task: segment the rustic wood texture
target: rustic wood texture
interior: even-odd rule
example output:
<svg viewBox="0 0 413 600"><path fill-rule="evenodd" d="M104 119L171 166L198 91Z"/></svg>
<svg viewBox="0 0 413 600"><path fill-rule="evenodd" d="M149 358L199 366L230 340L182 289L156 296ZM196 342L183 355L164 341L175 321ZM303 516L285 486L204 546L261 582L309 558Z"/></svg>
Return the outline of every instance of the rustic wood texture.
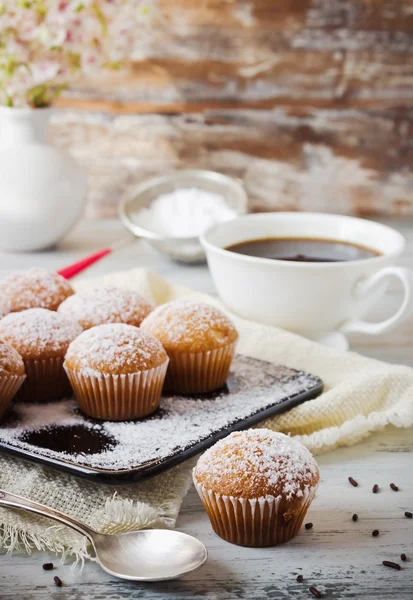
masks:
<svg viewBox="0 0 413 600"><path fill-rule="evenodd" d="M413 103L413 5L411 0L235 0L158 0L158 15L150 32L144 32L137 53L142 62L136 60L127 71L80 80L67 95L74 104L91 108L103 108L115 110L152 111L154 106L159 110L194 110L223 103L228 107L257 107L268 108L282 104L325 106L337 105L373 107Z"/></svg>
<svg viewBox="0 0 413 600"><path fill-rule="evenodd" d="M82 573L68 565L61 566L55 556L34 551L30 556L0 554L0 600L125 600L142 598L153 600L306 600L313 598L307 588L315 584L328 600L356 599L361 600L411 600L413 577L413 521L403 516L404 511L413 511L412 431L388 428L354 447L341 449L318 456L321 474L321 485L306 520L315 523L312 530L302 530L293 541L280 548L252 549L229 545L215 535L194 489L187 495L177 524L178 528L201 539L209 551L208 563L199 570L179 580L155 584L140 584L118 580L102 572L96 564L88 561ZM120 223L109 220L84 222L66 238L56 251L26 254L0 254L0 278L10 271L36 265L57 269L124 235ZM87 277L139 266L146 266L179 283L207 292L213 292L213 286L206 266L188 267L171 263L141 242L125 247L81 275ZM352 339L352 349L373 357L413 366L413 317L400 328L384 336L358 336ZM413 268L413 229L406 221L382 221L399 229L407 238L407 251L403 258L403 265ZM393 289L371 317L379 319L392 313L400 302L400 291ZM391 560L402 564L401 572L383 567L382 560ZM57 570L51 573L42 570L41 565L50 561L55 563ZM58 589L53 584L53 575L60 575L65 587ZM349 485L347 477L352 476L360 483L357 489ZM377 495L370 491L376 482L382 488ZM400 487L398 494L389 489L391 481ZM410 558L405 564L399 560L402 551ZM371 532L377 528L381 532L377 538L372 538ZM300 584L296 581L297 574L303 574L304 582ZM359 522L353 522L350 515L359 513Z"/></svg>
<svg viewBox="0 0 413 600"><path fill-rule="evenodd" d="M52 122L51 135L57 143L71 151L87 171L89 184L89 202L87 212L89 216L109 217L116 215L119 199L126 190L146 177L182 168L210 168L239 177L244 181L249 197L251 210L311 210L363 215L413 215L413 147L411 143L413 128L413 107L374 110L338 109L333 110L281 106L272 110L231 110L219 109L198 114L158 115L111 115L78 111L60 111Z"/></svg>
<svg viewBox="0 0 413 600"><path fill-rule="evenodd" d="M413 4L410 0L267 0L159 0L152 30L138 34L139 42L136 54L143 62L135 61L128 70L77 82L67 96L78 106L111 110L152 111L154 106L159 110L179 111L215 107L222 102L227 107L256 107L268 108L288 103L309 106L340 106L387 107L395 104L413 105Z"/></svg>
<svg viewBox="0 0 413 600"><path fill-rule="evenodd" d="M120 196L129 186L147 176L185 167L213 168L243 178L250 196L250 210L318 210L363 215L413 215L412 131L413 127L413 0L201 0L158 0L151 30L138 31L135 57L128 69L78 80L58 103L64 109L82 108L86 114L57 117L53 129L54 137L80 159L88 172L90 188L88 216L114 216Z"/></svg>

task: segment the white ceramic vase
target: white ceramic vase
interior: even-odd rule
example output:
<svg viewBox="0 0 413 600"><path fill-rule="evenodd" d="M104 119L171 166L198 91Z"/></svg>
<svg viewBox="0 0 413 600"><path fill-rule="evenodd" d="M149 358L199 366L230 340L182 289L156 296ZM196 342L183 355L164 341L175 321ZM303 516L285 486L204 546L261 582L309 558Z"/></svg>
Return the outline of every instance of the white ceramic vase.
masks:
<svg viewBox="0 0 413 600"><path fill-rule="evenodd" d="M54 245L71 229L81 216L85 204L87 187L85 175L75 160L62 150L54 147L47 140L47 127L51 109L33 109L0 107L0 249L15 251L32 251L44 249Z"/></svg>

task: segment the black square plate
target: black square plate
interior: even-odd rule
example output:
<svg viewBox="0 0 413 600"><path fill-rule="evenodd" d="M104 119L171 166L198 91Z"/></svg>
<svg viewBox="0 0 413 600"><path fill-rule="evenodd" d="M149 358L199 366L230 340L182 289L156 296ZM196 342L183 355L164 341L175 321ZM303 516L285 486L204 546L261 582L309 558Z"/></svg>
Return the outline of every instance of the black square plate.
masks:
<svg viewBox="0 0 413 600"><path fill-rule="evenodd" d="M107 483L129 483L161 472L206 449L231 432L247 428L319 395L323 388L323 382L317 376L237 354L234 360L227 386L213 393L190 396L163 396L159 410L146 419L130 422L97 421L82 415L73 399L46 404L16 404L8 413L0 426L0 450L30 460L80 476Z"/></svg>

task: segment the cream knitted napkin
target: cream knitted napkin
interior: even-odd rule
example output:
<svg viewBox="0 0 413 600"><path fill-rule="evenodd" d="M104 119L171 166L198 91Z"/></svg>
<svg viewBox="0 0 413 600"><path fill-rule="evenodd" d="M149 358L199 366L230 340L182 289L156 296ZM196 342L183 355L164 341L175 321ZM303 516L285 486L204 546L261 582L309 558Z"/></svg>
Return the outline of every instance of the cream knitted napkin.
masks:
<svg viewBox="0 0 413 600"><path fill-rule="evenodd" d="M282 330L247 321L231 314L240 334L238 351L243 354L305 370L320 376L326 384L325 392L319 397L265 422L260 425L296 436L315 453L354 443L389 424L399 427L413 426L413 368L391 365L349 353L335 351ZM191 461L145 482L116 488L87 482L69 475L52 471L2 455L0 459L0 487L64 511L102 532L118 532L157 526L174 526L181 504L190 484ZM0 544L11 550L22 546L28 551L33 548L52 550L64 556L69 555L82 560L89 556L86 540L66 527L51 525L50 521L16 511L0 509ZM98 279L79 282L76 287L81 290L95 286L112 284L135 289L158 304L186 295L219 305L218 300L169 283L153 273L140 269L132 271L112 274Z"/></svg>

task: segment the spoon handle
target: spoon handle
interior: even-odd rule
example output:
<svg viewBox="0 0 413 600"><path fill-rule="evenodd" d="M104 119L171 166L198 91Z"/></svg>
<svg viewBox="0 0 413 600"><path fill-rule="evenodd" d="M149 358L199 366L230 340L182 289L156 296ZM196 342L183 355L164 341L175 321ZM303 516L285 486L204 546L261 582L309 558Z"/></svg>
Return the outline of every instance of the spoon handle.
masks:
<svg viewBox="0 0 413 600"><path fill-rule="evenodd" d="M92 540L93 536L96 532L88 527L69 516L54 509L29 500L1 489L0 490L0 505L12 507L21 509L44 516L59 522L73 529Z"/></svg>
<svg viewBox="0 0 413 600"><path fill-rule="evenodd" d="M111 244L112 245L102 249L78 261L59 270L57 273L67 279L71 279L80 273L109 254L118 249L135 241L135 237L131 238L130 234L127 238L123 238Z"/></svg>

